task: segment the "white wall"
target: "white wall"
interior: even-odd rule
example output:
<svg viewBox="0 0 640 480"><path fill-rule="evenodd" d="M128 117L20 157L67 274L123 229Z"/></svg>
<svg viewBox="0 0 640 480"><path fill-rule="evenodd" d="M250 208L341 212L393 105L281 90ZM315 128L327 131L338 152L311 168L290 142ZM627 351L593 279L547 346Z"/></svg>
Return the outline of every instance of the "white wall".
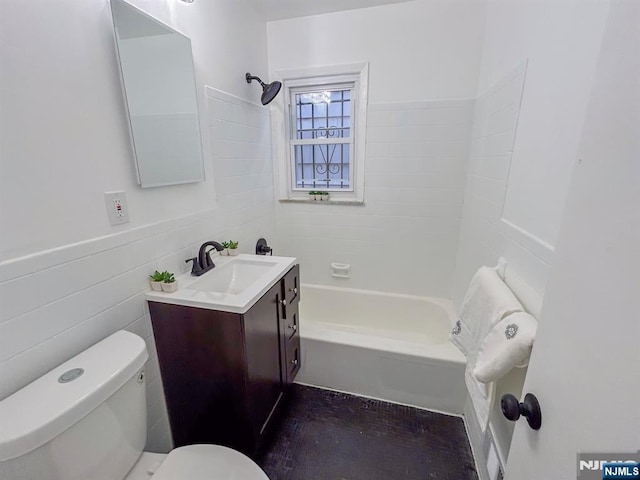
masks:
<svg viewBox="0 0 640 480"><path fill-rule="evenodd" d="M478 90L480 94L527 58L529 66L520 122L513 150L513 158L503 216L508 220L547 244L554 245L562 217L562 213L576 155L580 133L608 9L609 0L489 0L486 30Z"/></svg>
<svg viewBox="0 0 640 480"><path fill-rule="evenodd" d="M485 2L478 0L461 1L431 0L418 0L410 2L272 22L267 23L270 72L312 66L370 62L369 99L371 103L396 102L473 97L476 91L484 28Z"/></svg>
<svg viewBox="0 0 640 480"><path fill-rule="evenodd" d="M529 310L538 315L553 258L555 238L561 221L572 170L577 158L577 147L608 7L608 1L512 1L490 0L473 124L468 175L453 291L454 302L459 307L473 272L482 264L495 265L499 257L507 259L507 282L525 286L527 298ZM508 453L513 425L504 420L497 402L491 414L490 423L500 453L504 458ZM516 394L521 390L525 372L517 369L497 384L496 398L507 392Z"/></svg>
<svg viewBox="0 0 640 480"><path fill-rule="evenodd" d="M471 116L481 53L485 9L482 2L434 2L425 0L268 23L269 67L273 77L280 71L317 66L369 62L369 100L365 176L365 204L358 206L332 205L276 204L278 235L282 253L296 256L301 260L304 282L445 297L450 296L463 194ZM330 277L330 262L352 264L352 278L337 280Z"/></svg>
<svg viewBox="0 0 640 480"><path fill-rule="evenodd" d="M257 99L260 91L247 85L243 77L247 68L266 71L265 26L243 2L223 0L186 5L181 2L147 2L160 16L192 37L205 150L207 181L197 184L141 190L136 186L119 78L108 2L79 0L55 4L44 0L24 4L1 2L0 6L0 61L2 65L0 171L1 228L0 243L0 399L5 397L45 372L120 328L127 328L143 336L149 345L148 379L148 449L166 452L171 442L144 292L148 289L147 276L156 269L187 271L184 259L194 256L201 241L239 239L241 252L251 252L258 236L273 237L273 180L267 110L242 99L210 90L206 101L204 83L227 89L244 98ZM126 190L132 222L120 227L109 227L102 192L109 190Z"/></svg>
<svg viewBox="0 0 640 480"><path fill-rule="evenodd" d="M74 0L61 4L43 0L36 0L27 6L16 2L1 2L0 7L2 86L0 92L2 139L0 146L0 203L16 207L0 209L0 261L87 239L210 208L216 203L208 132L202 132L207 182L154 189L141 190L137 187L114 44L109 3L105 0ZM192 38L201 123L207 120L203 85L208 84L247 99L258 99L259 89L246 84L243 77L246 70L266 71L265 25L245 2L226 0L188 4L172 0L161 1L138 0L132 1ZM131 223L115 228L109 225L105 211L103 191L126 190L131 218Z"/></svg>
<svg viewBox="0 0 640 480"><path fill-rule="evenodd" d="M580 161L576 164L558 242L557 252L549 279L542 316L544 322L539 326L525 389L536 394L541 403L543 422L540 431L533 431L523 422L518 422L505 478L525 480L583 478L603 478L602 472L577 471L576 454L590 452L606 452L635 455L640 445L640 416L637 409L640 396L640 350L637 345L640 332L637 311L637 300L640 289L640 256L637 249L640 244L640 137L637 132L640 121L640 3L635 0L612 0L579 146Z"/></svg>

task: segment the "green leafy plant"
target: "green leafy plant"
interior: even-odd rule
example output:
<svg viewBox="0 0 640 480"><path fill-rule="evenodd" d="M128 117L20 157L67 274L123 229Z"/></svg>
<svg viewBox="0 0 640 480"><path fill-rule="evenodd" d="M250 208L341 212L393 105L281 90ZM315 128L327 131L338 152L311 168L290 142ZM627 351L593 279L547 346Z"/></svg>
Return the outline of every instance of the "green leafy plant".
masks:
<svg viewBox="0 0 640 480"><path fill-rule="evenodd" d="M165 277L164 276L164 272L160 272L156 270L153 274L149 276L153 282L163 282Z"/></svg>
<svg viewBox="0 0 640 480"><path fill-rule="evenodd" d="M164 271L163 273L162 271L163 279L162 281L165 283L172 283L176 281L173 273L166 271Z"/></svg>
<svg viewBox="0 0 640 480"><path fill-rule="evenodd" d="M315 191L309 191L308 193L310 196L319 194L319 192Z"/></svg>
<svg viewBox="0 0 640 480"><path fill-rule="evenodd" d="M229 247L227 248L233 249L237 249L239 244L239 242L237 241L229 241Z"/></svg>
<svg viewBox="0 0 640 480"><path fill-rule="evenodd" d="M230 242L224 241L222 242L221 243L222 247L225 248L229 248L230 246Z"/></svg>

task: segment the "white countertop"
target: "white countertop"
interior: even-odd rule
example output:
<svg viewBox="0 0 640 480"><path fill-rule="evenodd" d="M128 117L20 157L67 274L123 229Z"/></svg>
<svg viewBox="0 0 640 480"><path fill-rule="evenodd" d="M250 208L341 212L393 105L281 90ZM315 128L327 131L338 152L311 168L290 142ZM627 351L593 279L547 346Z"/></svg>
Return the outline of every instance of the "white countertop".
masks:
<svg viewBox="0 0 640 480"><path fill-rule="evenodd" d="M212 259L217 267L200 276L193 276L189 273L177 277L178 291L171 293L150 291L145 295L148 301L230 312L242 314L247 312L290 268L296 264L297 259L292 257L267 256L244 254L236 256L216 256ZM233 281L231 270L233 262L248 264L254 264L260 267L260 272L248 284L245 288L239 289L229 288L226 292L212 291L207 291L201 287L209 282L214 283L216 279L225 276Z"/></svg>

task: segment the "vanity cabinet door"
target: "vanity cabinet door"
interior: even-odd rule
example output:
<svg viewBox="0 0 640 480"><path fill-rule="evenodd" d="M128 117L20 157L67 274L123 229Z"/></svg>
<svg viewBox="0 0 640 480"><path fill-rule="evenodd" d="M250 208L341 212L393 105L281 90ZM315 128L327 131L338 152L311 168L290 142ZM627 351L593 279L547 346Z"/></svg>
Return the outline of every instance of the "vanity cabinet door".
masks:
<svg viewBox="0 0 640 480"><path fill-rule="evenodd" d="M279 282L267 292L244 316L244 325L245 347L247 367L247 387L249 410L251 417L254 434L257 438L263 433L269 421L271 415L283 395L279 349L279 333L278 329L279 319L280 287Z"/></svg>
<svg viewBox="0 0 640 480"><path fill-rule="evenodd" d="M237 314L154 302L149 302L153 330L174 445L176 447L198 443L222 444L251 454L253 447L253 439L249 432L251 428L246 408L245 356L243 350L243 328L241 315Z"/></svg>

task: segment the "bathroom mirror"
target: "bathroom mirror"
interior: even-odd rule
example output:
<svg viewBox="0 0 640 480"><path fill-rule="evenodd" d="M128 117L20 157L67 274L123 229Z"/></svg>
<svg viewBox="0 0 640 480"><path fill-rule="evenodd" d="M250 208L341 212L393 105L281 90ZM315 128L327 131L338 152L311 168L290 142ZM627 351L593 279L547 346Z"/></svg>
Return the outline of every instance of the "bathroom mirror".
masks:
<svg viewBox="0 0 640 480"><path fill-rule="evenodd" d="M195 83L195 78L190 39L122 0L110 0L124 94L127 107L138 181L142 188L204 181L204 166Z"/></svg>

